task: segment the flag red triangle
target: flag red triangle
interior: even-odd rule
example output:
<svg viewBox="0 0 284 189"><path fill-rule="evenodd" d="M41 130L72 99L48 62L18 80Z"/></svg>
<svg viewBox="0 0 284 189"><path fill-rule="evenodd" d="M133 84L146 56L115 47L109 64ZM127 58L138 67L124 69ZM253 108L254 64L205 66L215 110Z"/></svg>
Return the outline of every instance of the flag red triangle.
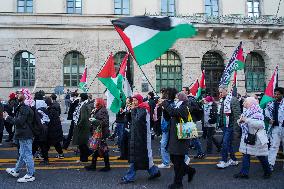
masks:
<svg viewBox="0 0 284 189"><path fill-rule="evenodd" d="M197 96L196 95L198 91L199 85L198 79L196 79L196 81L192 87L191 86L190 92L193 96Z"/></svg>
<svg viewBox="0 0 284 189"><path fill-rule="evenodd" d="M267 88L265 90L265 95L270 96L268 97L273 97L274 95L274 89L276 85L277 80L276 82L276 80L278 72L278 66L277 66L271 78L271 79L268 84Z"/></svg>
<svg viewBox="0 0 284 189"><path fill-rule="evenodd" d="M126 68L129 54L127 53L123 59L123 60L120 67L119 73L124 77L125 77L126 73Z"/></svg>
<svg viewBox="0 0 284 189"><path fill-rule="evenodd" d="M115 78L116 76L115 68L114 64L114 60L112 54L113 53L111 53L105 65L98 75L99 78Z"/></svg>
<svg viewBox="0 0 284 189"><path fill-rule="evenodd" d="M83 83L87 82L87 68L85 68L84 72L80 80L80 82L85 82Z"/></svg>
<svg viewBox="0 0 284 189"><path fill-rule="evenodd" d="M243 54L243 50L242 46L240 46L239 51L237 53L236 59L242 62L245 62Z"/></svg>

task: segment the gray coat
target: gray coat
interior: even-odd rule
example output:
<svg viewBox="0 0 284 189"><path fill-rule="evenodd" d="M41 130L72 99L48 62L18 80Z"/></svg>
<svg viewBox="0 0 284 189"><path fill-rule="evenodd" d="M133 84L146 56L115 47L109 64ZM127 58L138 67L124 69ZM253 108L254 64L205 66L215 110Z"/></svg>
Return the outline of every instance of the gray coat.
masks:
<svg viewBox="0 0 284 189"><path fill-rule="evenodd" d="M168 101L164 101L161 105L165 108L163 109L168 112L168 113L171 117L169 127L169 138L168 142L167 149L170 154L177 155L183 155L188 154L189 144L189 140L179 140L177 136L177 132L176 125L179 121L179 118L183 118L183 120L187 120L188 116L188 102L184 102L177 108L171 107Z"/></svg>
<svg viewBox="0 0 284 189"><path fill-rule="evenodd" d="M268 140L264 127L264 121L251 119L252 118L248 118L247 117L246 122L248 125L249 133L251 134L255 134L256 132L256 144L254 145L250 145L245 143L244 141L245 137L246 137L244 133L242 133L241 141L239 151L245 154L248 154L256 156L267 156L268 154Z"/></svg>

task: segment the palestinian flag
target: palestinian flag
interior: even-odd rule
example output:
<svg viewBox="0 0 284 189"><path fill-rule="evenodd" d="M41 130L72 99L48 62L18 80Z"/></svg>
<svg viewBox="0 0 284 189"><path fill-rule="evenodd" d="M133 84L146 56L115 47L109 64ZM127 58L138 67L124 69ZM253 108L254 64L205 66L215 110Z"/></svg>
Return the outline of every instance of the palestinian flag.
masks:
<svg viewBox="0 0 284 189"><path fill-rule="evenodd" d="M196 95L198 91L199 86L199 82L197 78L195 82L193 85L190 90L190 94L193 96L197 96Z"/></svg>
<svg viewBox="0 0 284 189"><path fill-rule="evenodd" d="M171 17L158 17L138 16L133 17L126 17L111 21L112 23L132 55L136 60L139 66L149 63L161 56L165 52L172 47L176 40L180 38L189 38L195 36L197 33L195 28L193 25L186 22L183 19Z"/></svg>
<svg viewBox="0 0 284 189"><path fill-rule="evenodd" d="M121 63L119 72L117 76L117 87L120 91L121 95L121 99L123 105L124 104L126 100L126 94L124 90L124 85L126 85L125 80L126 72L126 68L129 54L126 54L124 58L123 59L122 63Z"/></svg>
<svg viewBox="0 0 284 189"><path fill-rule="evenodd" d="M117 82L115 70L114 61L112 54L111 53L105 65L102 69L98 75L98 79L104 84L107 89L106 95L107 97L107 106L112 112L117 113L119 112L121 106L120 93L119 89L117 87Z"/></svg>
<svg viewBox="0 0 284 189"><path fill-rule="evenodd" d="M234 79L232 85L232 96L237 97L237 85L236 87L237 83L237 71L235 71L234 75Z"/></svg>
<svg viewBox="0 0 284 189"><path fill-rule="evenodd" d="M244 62L245 62L243 54L242 42L240 42L239 46L237 48L234 52L229 62L226 66L224 71L222 77L221 76L220 86L222 85L224 86L228 86L230 79L232 75L235 70L240 70L244 69Z"/></svg>
<svg viewBox="0 0 284 189"><path fill-rule="evenodd" d="M84 92L86 93L88 91L87 84L87 68L85 68L84 72L81 78L78 86L79 88L80 89Z"/></svg>
<svg viewBox="0 0 284 189"><path fill-rule="evenodd" d="M198 90L196 97L197 100L201 100L202 96L202 92L205 92L206 88L205 81L205 74L203 69L202 74Z"/></svg>
<svg viewBox="0 0 284 189"><path fill-rule="evenodd" d="M274 90L276 86L277 88L278 69L278 65L277 65L271 78L271 79L268 84L267 88L265 90L264 96L262 98L260 103L260 107L264 109L266 107L267 103L268 103L274 100Z"/></svg>

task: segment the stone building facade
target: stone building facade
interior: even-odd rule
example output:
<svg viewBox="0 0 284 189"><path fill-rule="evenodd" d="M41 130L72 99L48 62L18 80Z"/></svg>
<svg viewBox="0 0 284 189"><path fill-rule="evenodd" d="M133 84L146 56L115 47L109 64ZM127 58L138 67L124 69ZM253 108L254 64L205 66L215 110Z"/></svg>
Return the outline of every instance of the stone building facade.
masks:
<svg viewBox="0 0 284 189"><path fill-rule="evenodd" d="M111 24L111 20L125 15L114 14L118 0L113 1L107 0L101 2L97 0L7 0L0 8L0 98L7 98L9 93L24 85L32 90L44 90L49 93L53 92L56 86L64 86L72 90L77 88L75 84L85 65L88 69L88 80L91 84L89 92L102 97L105 88L95 77L110 53L127 52L126 47ZM247 60L251 64L250 69L241 70L238 74L238 89L241 94L250 93L261 93L269 80L276 65L279 64L279 85L284 87L284 21L282 17L284 13L284 2L278 8L278 0L243 0L238 2L231 0L215 0L218 4L218 15L209 15L206 8L208 1L200 0L167 0L168 10L170 6L174 6L174 17L183 15L186 20L194 24L198 31L198 35L190 39L180 39L169 51L165 66L161 59L141 67L155 89L168 86L190 86L196 79L201 77L201 69L205 69L208 89L211 94L216 96L217 84L222 70L240 41L242 41L245 55L250 54L253 58ZM129 2L127 16L140 15L146 13L150 15L161 14L163 0L147 0L143 1L133 0ZM146 92L152 90L139 68L133 62L134 84L134 91L141 91ZM248 17L250 9L248 6L250 1L259 2L259 15L252 17ZM31 13L19 13L19 1L26 3L32 2L33 8ZM71 1L75 4L80 1L81 8L78 14L68 14L68 5ZM77 58L83 64L77 63L77 74L68 76L72 69L73 61ZM157 78L157 74L161 74L163 67L168 75L161 79ZM28 56L29 66L24 67L23 56ZM264 65L255 65L256 61L263 61ZM64 66L64 61L70 64L70 68ZM74 79L74 86L69 86L68 82L72 84ZM174 65L176 60L179 65ZM255 83L249 83L248 79ZM29 10L26 6L24 10ZM255 85L264 85L260 87ZM17 64L21 64L20 68Z"/></svg>

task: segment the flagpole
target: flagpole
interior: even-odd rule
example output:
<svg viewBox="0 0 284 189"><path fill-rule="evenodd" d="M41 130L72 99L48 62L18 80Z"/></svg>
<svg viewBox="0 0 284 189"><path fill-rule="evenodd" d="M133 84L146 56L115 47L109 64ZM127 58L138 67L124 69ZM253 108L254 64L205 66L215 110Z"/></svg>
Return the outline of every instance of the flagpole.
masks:
<svg viewBox="0 0 284 189"><path fill-rule="evenodd" d="M146 79L147 81L150 85L156 95L158 96L158 94L151 83L150 82L148 78L145 73L137 62L136 60L130 52L128 50L128 55L129 53L132 58L137 64L140 70Z"/></svg>
<svg viewBox="0 0 284 189"><path fill-rule="evenodd" d="M95 80L98 76L101 71L105 65L110 56L110 54L104 63L101 67L100 69L93 80L92 81L88 87L87 90L89 90L89 89L92 85Z"/></svg>

